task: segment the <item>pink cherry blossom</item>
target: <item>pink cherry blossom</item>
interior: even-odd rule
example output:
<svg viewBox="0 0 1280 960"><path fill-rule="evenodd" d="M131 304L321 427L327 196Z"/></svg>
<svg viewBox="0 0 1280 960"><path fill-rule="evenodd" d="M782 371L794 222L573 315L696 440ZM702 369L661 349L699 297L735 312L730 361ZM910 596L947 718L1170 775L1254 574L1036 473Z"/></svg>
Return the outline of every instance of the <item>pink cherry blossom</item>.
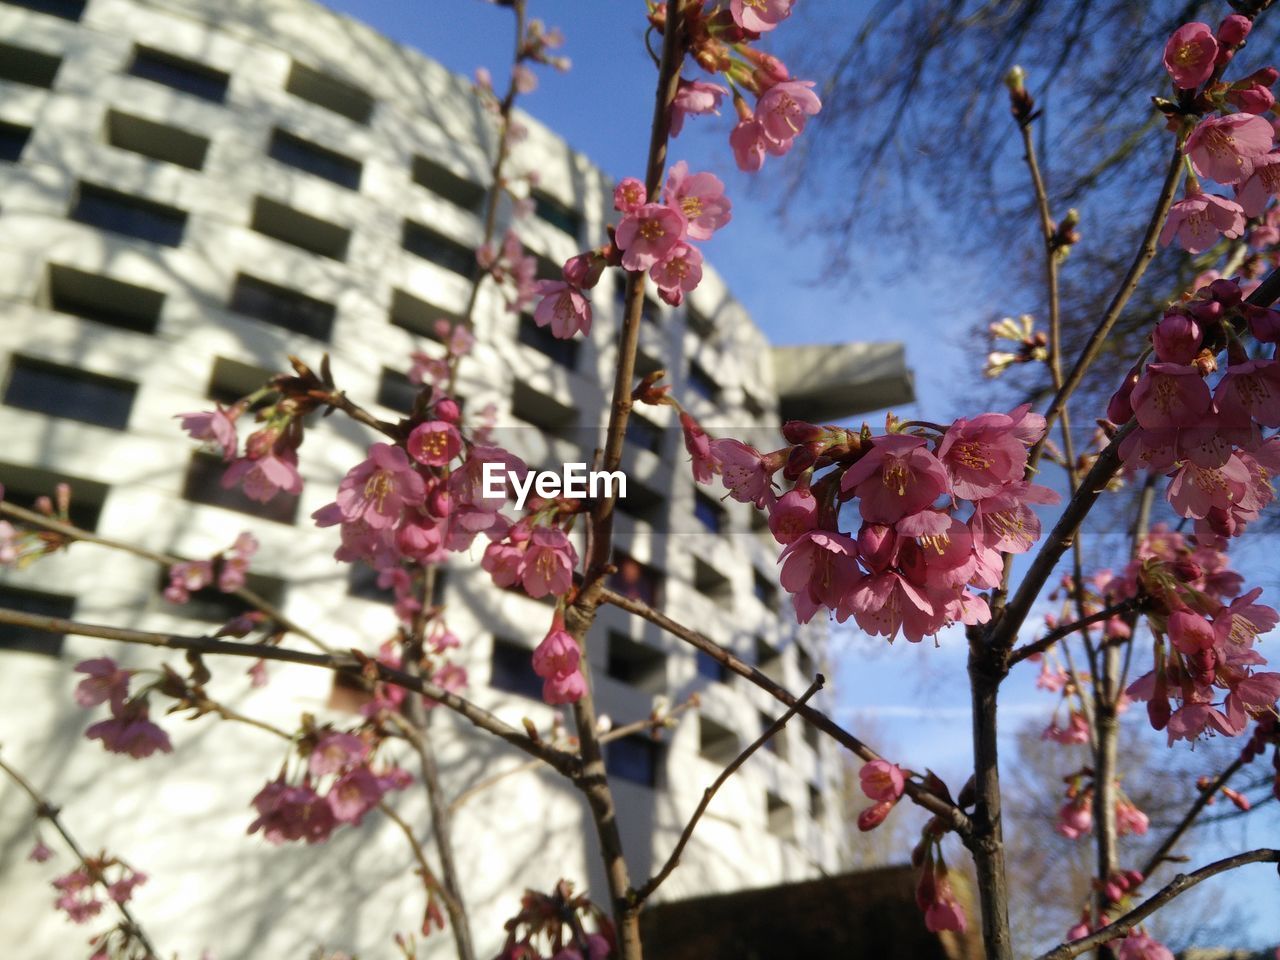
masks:
<svg viewBox="0 0 1280 960"><path fill-rule="evenodd" d="M1175 85L1182 89L1194 89L1209 78L1213 71L1218 50L1218 45L1211 28L1206 23L1194 22L1185 25L1176 30L1167 43L1164 52L1163 62Z"/></svg>
<svg viewBox="0 0 1280 960"><path fill-rule="evenodd" d="M1196 172L1201 176L1210 178L1224 184L1236 184L1248 179L1252 173L1255 159L1262 157L1271 150L1275 131L1265 118L1248 114L1238 113L1224 116L1211 115L1200 122L1189 137L1184 148Z"/></svg>
<svg viewBox="0 0 1280 960"><path fill-rule="evenodd" d="M1214 399L1217 409L1226 417L1236 413L1242 420L1252 419L1263 426L1274 427L1280 426L1280 363L1273 359L1257 359L1232 364L1214 391Z"/></svg>
<svg viewBox="0 0 1280 960"><path fill-rule="evenodd" d="M793 595L796 615L799 622L808 622L821 607L834 610L862 578L856 563L857 545L851 538L838 532L817 529L806 532L788 544L779 557L782 566L780 581L783 587Z"/></svg>
<svg viewBox="0 0 1280 960"><path fill-rule="evenodd" d="M1060 808L1055 826L1055 831L1063 836L1073 840L1077 839L1092 832L1093 823L1092 798L1088 793L1081 797L1067 802Z"/></svg>
<svg viewBox="0 0 1280 960"><path fill-rule="evenodd" d="M368 755L368 745L359 737L349 733L337 732L329 732L322 735L313 749L308 761L308 768L313 776L320 777L331 774L336 774L362 763Z"/></svg>
<svg viewBox="0 0 1280 960"><path fill-rule="evenodd" d="M1195 193L1173 204L1160 237L1160 243L1166 247L1176 238L1179 244L1190 253L1199 253L1216 243L1220 234L1232 239L1240 237L1245 229L1245 217L1240 205L1233 201L1211 194Z"/></svg>
<svg viewBox="0 0 1280 960"><path fill-rule="evenodd" d="M1195 367L1170 363L1155 363L1149 365L1136 384L1131 397L1132 406L1139 424L1146 429L1179 428L1193 422L1209 410L1211 401L1209 389Z"/></svg>
<svg viewBox="0 0 1280 960"><path fill-rule="evenodd" d="M757 103L756 114L763 126L766 135L776 141L789 142L803 131L807 117L817 114L821 108L821 101L811 88L815 85L813 81L800 81L790 80L776 84L762 95Z"/></svg>
<svg viewBox="0 0 1280 960"><path fill-rule="evenodd" d="M581 672L576 671L569 673L556 675L545 679L543 687L543 700L550 705L557 705L576 702L585 694L586 690L585 678Z"/></svg>
<svg viewBox="0 0 1280 960"><path fill-rule="evenodd" d="M795 487L775 501L769 511L769 528L779 544L787 545L817 526L817 502L808 487Z"/></svg>
<svg viewBox="0 0 1280 960"><path fill-rule="evenodd" d="M711 454L721 467L722 482L732 498L740 502L753 504L757 507L763 509L773 502L775 495L772 488L772 471L769 461L753 447L731 438L722 438L711 441L710 446Z"/></svg>
<svg viewBox="0 0 1280 960"><path fill-rule="evenodd" d="M422 504L425 493L424 483L402 448L383 443L375 443L369 447L367 458L349 471L339 485L335 501L345 523L363 523L373 530L387 529L397 524L406 506ZM410 434L411 445L415 435Z"/></svg>
<svg viewBox="0 0 1280 960"><path fill-rule="evenodd" d="M1260 216L1271 198L1280 194L1280 153L1269 153L1253 160L1251 174L1237 185L1236 200L1240 205L1245 216L1251 218ZM1259 233L1262 228L1254 232Z"/></svg>
<svg viewBox="0 0 1280 960"><path fill-rule="evenodd" d="M1144 836L1148 831L1150 822L1148 816L1129 801L1122 799L1116 802L1115 810L1118 834L1122 836L1129 835Z"/></svg>
<svg viewBox="0 0 1280 960"><path fill-rule="evenodd" d="M386 790L383 782L366 766L360 765L341 775L331 786L325 798L335 820L341 823L359 824L366 813L380 802Z"/></svg>
<svg viewBox="0 0 1280 960"><path fill-rule="evenodd" d="M186 604L190 598L190 594L208 587L213 581L213 565L211 561L203 560L201 561L186 561L174 564L168 570L169 581L164 591L165 598L171 603Z"/></svg>
<svg viewBox="0 0 1280 960"><path fill-rule="evenodd" d="M462 450L462 440L457 428L451 423L441 420L435 420L420 424L410 433L406 443L409 455L420 464L436 467L447 466Z"/></svg>
<svg viewBox="0 0 1280 960"><path fill-rule="evenodd" d="M845 472L840 483L842 493L855 495L861 499L860 510L865 520L890 524L928 507L950 487L945 468L927 448L923 438L899 434L878 437L871 441L871 450Z"/></svg>
<svg viewBox="0 0 1280 960"><path fill-rule="evenodd" d="M940 629L945 619L945 612L938 612L924 590L896 571L889 570L868 575L845 597L837 612L837 618L843 621L851 614L860 628L872 635L886 636L891 642L901 631L911 643L918 642Z"/></svg>
<svg viewBox="0 0 1280 960"><path fill-rule="evenodd" d="M301 492L303 484L297 469L297 452L291 448L279 452L273 451L257 458L243 457L232 462L222 477L221 484L226 490L242 483L243 492L251 499L265 503L271 501L280 491L295 496Z"/></svg>
<svg viewBox="0 0 1280 960"><path fill-rule="evenodd" d="M767 137L762 123L751 114L739 121L730 134L729 140L738 168L744 172L757 172L763 167L766 152L781 155L790 150L790 141L779 144Z"/></svg>
<svg viewBox="0 0 1280 960"><path fill-rule="evenodd" d="M734 22L745 30L757 33L764 33L775 29L781 21L790 16L795 0L731 0L729 9Z"/></svg>
<svg viewBox="0 0 1280 960"><path fill-rule="evenodd" d="M293 786L279 779L269 783L253 798L252 804L259 814L246 831L251 834L262 830L264 838L274 846L288 841L305 840L309 845L327 841L337 824L331 805L309 785Z"/></svg>
<svg viewBox="0 0 1280 960"><path fill-rule="evenodd" d="M679 81L677 91L671 107L669 130L670 136L675 137L682 131L685 117L692 115L718 114L722 99L729 93L728 89L720 85L697 80L688 82L682 77Z"/></svg>
<svg viewBox="0 0 1280 960"><path fill-rule="evenodd" d="M713 476L721 472L721 463L712 448L712 441L695 420L682 410L679 415L685 446L691 457L695 482L702 484L710 484Z"/></svg>
<svg viewBox="0 0 1280 960"><path fill-rule="evenodd" d="M1184 461L1174 474L1166 490L1166 499L1180 516L1202 519L1208 516L1212 508L1227 509L1244 497L1250 480L1249 470L1238 456L1232 455L1219 467L1204 467L1191 460Z"/></svg>
<svg viewBox="0 0 1280 960"><path fill-rule="evenodd" d="M573 585L573 571L577 564L578 558L576 551L563 531L552 527L540 526L534 529L520 564L521 584L526 592L535 599L548 595L564 596Z"/></svg>
<svg viewBox="0 0 1280 960"><path fill-rule="evenodd" d="M723 182L713 174L705 172L690 174L687 162L682 160L671 167L663 194L663 203L680 210L686 218L688 237L697 240L709 240L715 231L729 222L731 218L731 204L726 196Z"/></svg>
<svg viewBox="0 0 1280 960"><path fill-rule="evenodd" d="M647 194L644 183L635 177L626 177L616 185L613 196L615 209L626 214L634 213L647 202Z"/></svg>
<svg viewBox="0 0 1280 960"><path fill-rule="evenodd" d="M534 312L534 321L540 327L549 327L553 336L562 339L570 339L577 333L589 335L593 320L591 304L578 288L567 282L559 280L543 280L538 282L537 292L542 298Z"/></svg>
<svg viewBox="0 0 1280 960"><path fill-rule="evenodd" d="M680 304L684 295L695 289L701 281L703 274L703 255L696 247L681 242L676 246L668 257L654 264L649 274L663 295L664 299L676 306Z"/></svg>
<svg viewBox="0 0 1280 960"><path fill-rule="evenodd" d="M1145 933L1136 930L1131 932L1120 942L1116 952L1117 960L1175 960L1174 955L1165 945L1155 940Z"/></svg>
<svg viewBox="0 0 1280 960"><path fill-rule="evenodd" d="M120 668L116 662L110 658L103 657L82 661L74 667L75 672L87 674L77 685L74 694L75 701L82 707L89 708L104 703L110 702L114 712L118 712L127 698L131 671Z"/></svg>
<svg viewBox="0 0 1280 960"><path fill-rule="evenodd" d="M232 546L222 554L220 568L218 572L218 589L224 592L234 592L245 585L249 565L259 548L259 542L252 534L246 531L238 535Z"/></svg>
<svg viewBox="0 0 1280 960"><path fill-rule="evenodd" d="M659 261L669 256L686 233L686 221L680 212L663 204L646 203L624 217L615 231L615 241L622 253L622 265L626 270L637 271L647 270Z"/></svg>
<svg viewBox="0 0 1280 960"><path fill-rule="evenodd" d="M955 421L947 431L937 449L937 456L947 470L953 491L960 498L977 501L998 491L1004 484L1021 478L1027 457L1026 448L1015 433L1015 422L1008 414L987 413L970 420L962 418Z"/></svg>
<svg viewBox="0 0 1280 960"><path fill-rule="evenodd" d="M1187 365L1191 363L1197 355L1203 341L1203 337L1200 325L1191 317L1182 313L1167 313L1156 326L1153 335L1154 350L1158 360L1162 362Z"/></svg>
<svg viewBox="0 0 1280 960"><path fill-rule="evenodd" d="M136 759L148 758L157 751L165 753L172 752L172 746L167 733L148 719L148 710L144 704L128 704L112 718L91 725L85 732L86 739L100 739L105 749L110 752L128 755Z"/></svg>
<svg viewBox="0 0 1280 960"><path fill-rule="evenodd" d="M881 759L865 763L859 771L860 785L863 793L870 799L880 801L896 801L903 794L905 778L901 769L888 761Z"/></svg>
<svg viewBox="0 0 1280 960"><path fill-rule="evenodd" d="M1027 552L1039 538L1041 529L1039 518L1030 508L1030 504L1053 505L1060 501L1060 495L1052 489L1022 481L1006 485L998 494L980 501L970 522L976 539L980 539L985 546L1001 552L1020 553Z"/></svg>
<svg viewBox="0 0 1280 960"><path fill-rule="evenodd" d="M181 426L193 439L213 444L220 448L225 462L229 462L236 454L238 447L236 422L230 411L217 404L214 411L182 414L175 415L182 421Z"/></svg>
<svg viewBox="0 0 1280 960"><path fill-rule="evenodd" d="M544 679L543 698L548 704L555 705L577 701L585 692L585 680L579 669L581 651L577 642L564 628L562 616L557 612L549 632L534 650L532 663L535 674Z"/></svg>

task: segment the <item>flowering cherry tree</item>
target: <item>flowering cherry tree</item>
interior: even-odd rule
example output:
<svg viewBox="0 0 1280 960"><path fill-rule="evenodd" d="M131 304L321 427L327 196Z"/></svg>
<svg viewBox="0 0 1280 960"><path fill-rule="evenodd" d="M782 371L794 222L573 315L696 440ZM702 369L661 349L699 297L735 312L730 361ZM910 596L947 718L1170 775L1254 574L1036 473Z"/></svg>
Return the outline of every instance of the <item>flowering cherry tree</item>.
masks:
<svg viewBox="0 0 1280 960"><path fill-rule="evenodd" d="M152 706L252 726L288 745L285 761L246 802L246 830L269 844L319 844L366 817L387 816L411 845L423 887L422 937L447 930L463 960L477 956L455 867L427 711L446 709L565 776L589 807L609 887L588 900L568 877L551 892L529 891L508 923L501 958L640 959L639 910L672 871L718 786L795 716L861 759L862 832L878 828L904 799L930 814L910 858L919 870L917 901L929 931L963 931L977 923L990 960L1027 954L1010 936L997 735L999 689L1012 671L1038 668L1037 685L1060 702L1045 738L1089 754L1066 782L1056 831L1096 847L1093 894L1048 960L1101 950L1125 960L1171 958L1143 923L1188 888L1243 864L1280 861L1280 850L1240 851L1157 885L1152 879L1205 806L1220 794L1247 810L1230 778L1280 743L1275 714L1280 682L1257 643L1280 619L1230 561L1231 546L1269 509L1280 464L1277 275L1260 276L1271 252L1242 269L1233 242L1273 249L1280 175L1273 120L1275 68L1261 64L1234 80L1259 4L1243 4L1218 25L1186 23L1160 52L1171 85L1154 99L1169 131L1170 157L1143 242L1078 357L1063 356L1058 286L1071 248L1082 241L1078 214L1051 211L1032 134L1039 112L1020 69L1007 76L1010 109L1023 142L1044 264L1047 332L1029 315L991 330L1017 348L992 353L989 376L1026 364L1047 367L1054 393L1046 406L977 411L948 423L887 417L882 429L787 422L774 451L706 433L657 371L637 381L635 364L646 277L675 305L702 281L702 243L733 222L722 180L668 157L683 126L732 102L737 120L726 136L737 167L749 173L783 159L823 107L815 88L763 49L797 0L671 0L649 4L647 41L658 73L648 158L613 194L618 221L605 244L568 259L558 280L541 280L513 230L498 237L499 205L525 216L536 171L518 172L516 97L537 87L536 65L565 69L559 32L527 17L524 0L514 0L513 74L505 94L481 71L475 86L498 131L477 276L464 317L438 326L442 350L409 357L414 409L399 421L380 420L340 389L326 359L291 358L292 369L231 406L177 415L182 430L223 457L225 483L260 501L298 495L309 413L344 415L368 430L369 447L312 520L333 531L337 561L368 566L395 595L399 633L376 650L336 651L245 587L257 542L247 533L209 559L174 558L92 535L70 524L67 489L31 510L0 503L0 563L25 565L82 541L134 553L166 568L171 602L208 588L237 595L254 609L206 637L172 636L0 610L0 622L185 652L185 661L127 670L105 654L77 664L76 702L90 713L85 737L138 763L173 747ZM562 340L587 335L593 326L591 292L607 269L627 279L608 427L597 465L616 471L634 404L675 407L695 480L764 513L777 545L781 579L801 623L824 616L890 642L964 635L972 701L974 772L958 785L886 757L807 702L824 679L797 695L650 604L612 591L614 498L530 497L522 511L483 482L491 463L518 481L529 467L493 439L491 410L464 416L455 392L459 360L471 351L476 293L486 283ZM606 603L658 625L773 695L787 711L717 777L665 863L650 879L633 877L624 851L600 744L625 729L601 730L584 639ZM457 552L476 551L495 585L555 604L531 661L547 703L570 707L573 736L516 729L467 699L467 675L451 654L464 645L433 596L440 563ZM1153 827L1125 792L1117 759L1118 715L1137 702L1172 750L1208 737L1239 738L1238 760L1205 776L1196 802L1152 851L1134 843ZM92 938L93 959L160 956L127 903L145 876L116 854L84 852L49 801L18 771L0 761L63 840L63 853L37 839L31 859L71 858L71 869L52 880L55 905L75 923L99 922L113 908L119 921ZM240 714L209 696L212 663L248 657L250 683L265 685L274 660L340 672L368 692L359 721L340 726L305 716L289 731ZM1108 340L1117 319L1161 245L1216 258L1187 290L1174 290L1140 345ZM1085 569L1080 528L1093 506L1124 485L1137 492L1127 552L1105 569ZM1106 344L1136 358L1105 410L1085 411L1100 427L1087 449L1076 451L1068 402ZM396 796L421 786L432 805L432 840L426 847L395 810ZM943 847L967 851L977 876L977 917L959 894ZM684 704L637 722L640 730L668 726ZM397 949L414 957L417 936L395 933ZM1173 525L1152 521L1161 494Z"/></svg>

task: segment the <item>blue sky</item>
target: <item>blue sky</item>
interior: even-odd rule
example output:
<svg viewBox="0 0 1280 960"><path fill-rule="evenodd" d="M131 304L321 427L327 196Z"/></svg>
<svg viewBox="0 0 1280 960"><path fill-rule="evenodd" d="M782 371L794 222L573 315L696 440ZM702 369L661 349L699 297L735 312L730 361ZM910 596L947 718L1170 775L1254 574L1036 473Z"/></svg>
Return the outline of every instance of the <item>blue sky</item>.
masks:
<svg viewBox="0 0 1280 960"><path fill-rule="evenodd" d="M705 246L707 256L773 342L792 344L884 339L902 339L917 379L918 402L897 412L943 422L965 411L955 409L956 386L980 396L972 328L999 313L1020 313L1034 305L985 302L976 287L972 266L923 241L906 257L889 251L902 237L858 236L850 253L855 273L839 286L820 281L827 253L824 238L809 226L827 206L842 202L838 194L803 200L789 210L787 226L780 219L775 195L736 170L727 146L732 110L721 117L691 118L669 155L721 176L735 205L733 223ZM540 87L520 105L613 176L642 175L652 105L654 69L642 45L644 23L641 0L531 0L531 14L564 29L573 69L566 76L540 69ZM938 644L885 643L846 633L836 634L838 710L845 721L867 720L889 738L887 746L917 770L931 766L958 790L971 766L964 638L954 630L941 635ZM504 87L511 44L511 11L475 0L329 0L329 5L426 54L465 76L484 64ZM1006 743L1024 722L1047 723L1054 699L1033 689L1035 667L1024 665L1001 692ZM847 35L869 5L855 0L805 0L784 29L806 38L839 36L829 24L844 23ZM1266 915L1259 884L1242 874L1231 887L1259 905L1253 939L1273 942L1277 931L1260 920ZM771 158L764 176L785 162ZM821 59L816 43L805 52ZM1016 229L1004 242L1019 242Z"/></svg>

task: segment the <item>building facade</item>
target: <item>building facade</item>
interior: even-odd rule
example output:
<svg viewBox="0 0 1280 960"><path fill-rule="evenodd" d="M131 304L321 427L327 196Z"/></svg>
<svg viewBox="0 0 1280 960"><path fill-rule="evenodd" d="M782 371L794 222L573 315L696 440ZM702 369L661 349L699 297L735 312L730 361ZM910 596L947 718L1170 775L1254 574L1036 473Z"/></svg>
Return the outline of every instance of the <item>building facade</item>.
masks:
<svg viewBox="0 0 1280 960"><path fill-rule="evenodd" d="M316 423L302 449L303 494L261 506L219 486L219 464L193 449L172 416L243 396L296 355L315 364L328 351L339 386L386 417L406 409L414 393L405 376L411 351L442 352L430 339L433 321L466 308L494 134L469 84L430 60L308 0L0 0L0 483L20 506L67 480L74 490L73 521L104 535L194 559L217 552L247 528L263 543L249 585L335 647L371 650L394 632L394 615L372 578L332 560L337 535L309 521L373 438L339 416ZM166 719L176 752L139 762L108 756L81 736L90 717L71 702L71 663L107 653L142 668L158 658L97 641L40 637L0 627L0 750L52 796L88 848L108 847L152 877L137 893L137 912L164 953L196 958L206 946L219 959L301 956L318 947L390 956L390 934L420 925L421 893L402 837L374 816L320 847L275 848L246 835L250 798L280 767L282 745L248 728L202 720ZM797 628L776 578L777 548L753 511L695 489L670 409L642 408L629 432L617 543L633 588L799 692L826 656L822 628ZM588 642L600 708L618 724L649 716L656 698L702 701L658 741L642 735L610 743L607 754L632 873L642 879L660 865L713 775L775 717L777 703L652 627L605 608ZM677 394L708 429L771 436L783 415L832 419L910 399L910 380L897 345L773 348L711 270L682 310L651 302L641 336L640 372L664 367ZM475 315L477 350L461 364L459 392L470 410L496 405L499 439L538 467L587 458L604 425L622 278L607 275L595 292L596 328L583 342L558 342L506 307L491 283L482 287ZM666 899L811 877L835 867L841 830L826 799L839 770L832 744L794 723L723 788L662 895ZM563 876L605 898L590 822L577 794L546 771L523 771L459 801L454 836L478 946L493 951L524 887L549 889ZM0 570L0 605L143 629L201 634L238 611L222 596L201 596L181 608L162 599L163 572L147 560L84 544L23 570ZM547 605L492 587L475 553L451 558L440 594L470 677L469 696L510 722L551 723L528 662L551 617ZM530 131L514 163L539 174L534 211L517 229L549 275L570 255L604 239L613 183L537 121L521 116ZM0 941L49 958L78 956L84 935L53 912L50 867L25 862L32 837L24 797L0 782ZM251 690L239 664L216 663L213 693L242 712L293 729L304 712L342 723L344 698L325 671L275 666L266 689ZM437 711L432 722L451 796L525 759ZM408 791L396 803L427 838L422 791ZM448 935L433 937L424 956L452 956Z"/></svg>

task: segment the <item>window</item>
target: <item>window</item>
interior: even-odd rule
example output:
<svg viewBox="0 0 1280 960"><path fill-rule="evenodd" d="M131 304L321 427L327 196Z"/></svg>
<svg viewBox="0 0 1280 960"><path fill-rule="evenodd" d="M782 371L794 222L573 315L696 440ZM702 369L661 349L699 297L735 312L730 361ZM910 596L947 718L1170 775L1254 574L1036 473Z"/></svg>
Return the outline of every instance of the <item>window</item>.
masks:
<svg viewBox="0 0 1280 960"><path fill-rule="evenodd" d="M714 321L691 304L686 306L686 324L696 335L704 339L710 337L715 331Z"/></svg>
<svg viewBox="0 0 1280 960"><path fill-rule="evenodd" d="M663 431L661 427L644 417L633 412L628 420L625 437L627 441L642 449L661 455L663 436Z"/></svg>
<svg viewBox="0 0 1280 960"><path fill-rule="evenodd" d="M74 615L75 601L73 597L0 584L0 606L30 614L68 619ZM54 657L60 656L63 647L64 635L8 624L0 624L0 650L39 654Z"/></svg>
<svg viewBox="0 0 1280 960"><path fill-rule="evenodd" d="M757 600L769 609L776 611L778 607L778 589L771 581L757 570L753 570L753 593Z"/></svg>
<svg viewBox="0 0 1280 960"><path fill-rule="evenodd" d="M295 62L292 67L286 83L287 92L360 124L368 124L374 108L374 101L368 93L350 83Z"/></svg>
<svg viewBox="0 0 1280 960"><path fill-rule="evenodd" d="M154 159L196 170L203 168L210 141L206 138L178 128L117 111L110 110L107 117L107 140L110 145Z"/></svg>
<svg viewBox="0 0 1280 960"><path fill-rule="evenodd" d="M609 587L616 592L630 598L640 600L650 605L658 605L661 589L662 575L651 567L623 554L615 554L616 571L609 576Z"/></svg>
<svg viewBox="0 0 1280 960"><path fill-rule="evenodd" d="M812 679L817 673L813 657L801 646L797 643L794 647L798 670L802 677L808 680Z"/></svg>
<svg viewBox="0 0 1280 960"><path fill-rule="evenodd" d="M717 722L702 712L699 716L699 752L702 757L722 767L733 761L740 752L739 739L731 729Z"/></svg>
<svg viewBox="0 0 1280 960"><path fill-rule="evenodd" d="M137 387L134 383L28 357L14 355L4 396L4 404L56 417L66 418L122 431L127 425Z"/></svg>
<svg viewBox="0 0 1280 960"><path fill-rule="evenodd" d="M472 278L477 268L474 251L464 245L444 236L429 228L407 219L403 224L402 239L403 248L414 255L467 278Z"/></svg>
<svg viewBox="0 0 1280 960"><path fill-rule="evenodd" d="M3 0L7 4L25 8L42 13L72 21L79 21L83 13L87 0Z"/></svg>
<svg viewBox="0 0 1280 960"><path fill-rule="evenodd" d="M563 280L563 266L545 255L534 253L535 265L535 277L539 280Z"/></svg>
<svg viewBox="0 0 1280 960"><path fill-rule="evenodd" d="M664 370L664 364L644 351L638 349L635 359L634 371L636 377L642 379L658 372Z"/></svg>
<svg viewBox="0 0 1280 960"><path fill-rule="evenodd" d="M810 815L813 820L821 821L825 816L826 809L825 800L823 793L816 785L808 784L809 806Z"/></svg>
<svg viewBox="0 0 1280 960"><path fill-rule="evenodd" d="M58 264L50 264L48 275L48 304L52 310L112 326L149 334L156 330L166 296L161 292Z"/></svg>
<svg viewBox="0 0 1280 960"><path fill-rule="evenodd" d="M788 803L771 791L766 791L766 804L767 826L769 832L782 839L791 840L794 836L794 818L792 809Z"/></svg>
<svg viewBox="0 0 1280 960"><path fill-rule="evenodd" d="M479 185L459 175L437 162L422 156L415 156L412 165L412 178L414 182L464 210L479 214L483 208L487 191Z"/></svg>
<svg viewBox="0 0 1280 960"><path fill-rule="evenodd" d="M726 666L714 657L699 649L696 653L696 669L699 676L712 681L724 683L728 682L731 672Z"/></svg>
<svg viewBox="0 0 1280 960"><path fill-rule="evenodd" d="M694 556L694 588L699 594L712 600L718 604L728 607L732 606L734 598L731 581L716 569L705 562L700 557Z"/></svg>
<svg viewBox="0 0 1280 960"><path fill-rule="evenodd" d="M808 722L803 722L802 727L803 737L806 743L815 753L819 751L820 747L821 733L816 726Z"/></svg>
<svg viewBox="0 0 1280 960"><path fill-rule="evenodd" d="M490 685L497 690L516 694L533 699L542 700L542 679L535 674L532 667L532 650L520 644L494 636L491 661Z"/></svg>
<svg viewBox="0 0 1280 960"><path fill-rule="evenodd" d="M309 252L340 261L345 260L350 237L350 230L325 220L310 215L267 198L256 197L250 224L251 228L259 233Z"/></svg>
<svg viewBox="0 0 1280 960"><path fill-rule="evenodd" d="M396 288L393 290L390 314L391 323L417 335L440 341L441 337L435 326L443 319L451 327L461 321L454 313Z"/></svg>
<svg viewBox="0 0 1280 960"><path fill-rule="evenodd" d="M61 61L59 57L29 48L0 42L0 79L26 85L47 89L53 86Z"/></svg>
<svg viewBox="0 0 1280 960"><path fill-rule="evenodd" d="M342 154L320 146L277 127L272 134L267 153L278 162L306 172L352 190L358 190L362 179L362 163Z"/></svg>
<svg viewBox="0 0 1280 960"><path fill-rule="evenodd" d="M714 499L700 492L695 492L694 511L695 516L709 532L722 533L726 524L726 515L722 506Z"/></svg>
<svg viewBox="0 0 1280 960"><path fill-rule="evenodd" d="M603 749L607 776L650 787L657 787L662 745L644 734L636 734L606 743Z"/></svg>
<svg viewBox="0 0 1280 960"><path fill-rule="evenodd" d="M226 467L220 457L196 451L190 461L183 488L183 497L191 502L215 506L285 524L292 524L297 516L298 498L279 491L269 502L262 503L246 496L238 485L229 489L221 484Z"/></svg>
<svg viewBox="0 0 1280 960"><path fill-rule="evenodd" d="M376 400L380 404L399 413L409 415L412 411L417 398L423 388L412 383L404 373L390 368L382 368Z"/></svg>
<svg viewBox="0 0 1280 960"><path fill-rule="evenodd" d="M747 413L757 420L765 419L766 414L766 410L763 404L751 393L744 390L743 401L743 406Z"/></svg>
<svg viewBox="0 0 1280 960"><path fill-rule="evenodd" d="M514 384L512 395L512 411L515 416L551 435L567 439L571 437L578 422L578 412L574 407L565 405L553 398L535 390L518 379Z"/></svg>
<svg viewBox="0 0 1280 960"><path fill-rule="evenodd" d="M642 320L658 326L661 321L661 306L646 293L642 305ZM615 278L614 285L615 306L619 323L625 318L626 292L626 283L620 278Z"/></svg>
<svg viewBox="0 0 1280 960"><path fill-rule="evenodd" d="M335 317L335 308L332 304L245 274L237 275L230 305L231 310L252 318L324 341L330 338Z"/></svg>
<svg viewBox="0 0 1280 960"><path fill-rule="evenodd" d="M627 487L627 497L617 499L617 509L628 516L656 527L662 523L663 514L667 502L663 496L629 476Z"/></svg>
<svg viewBox="0 0 1280 960"><path fill-rule="evenodd" d="M659 650L632 639L624 634L611 632L608 637L608 655L606 671L610 677L632 686L643 692L655 694L664 692L666 688L666 655Z"/></svg>
<svg viewBox="0 0 1280 960"><path fill-rule="evenodd" d="M0 122L0 162L18 163L31 133L30 128L5 122Z"/></svg>
<svg viewBox="0 0 1280 960"><path fill-rule="evenodd" d="M788 754L786 735L786 728L784 727L764 742L763 749L785 760ZM761 712L759 716L760 729L761 735L774 724L775 718Z"/></svg>
<svg viewBox="0 0 1280 960"><path fill-rule="evenodd" d="M576 241L581 231L583 222L581 213L541 190L533 190L534 214L545 222L567 234Z"/></svg>
<svg viewBox="0 0 1280 960"><path fill-rule="evenodd" d="M36 509L36 501L42 497L54 497L58 483L66 483L71 489L70 521L75 526L91 532L96 530L109 487L98 482L40 469L0 463L0 483L4 488L5 502L30 510Z"/></svg>
<svg viewBox="0 0 1280 960"><path fill-rule="evenodd" d="M148 80L214 103L224 103L229 82L229 75L206 65L155 49L137 46L127 73Z"/></svg>
<svg viewBox="0 0 1280 960"><path fill-rule="evenodd" d="M95 185L82 183L79 188L77 200L70 214L71 219L105 230L166 246L176 247L181 243L188 214L176 208Z"/></svg>
<svg viewBox="0 0 1280 960"><path fill-rule="evenodd" d="M263 387L273 375L269 370L224 357L215 357L206 393L208 398L227 406L232 405ZM267 402L265 398L249 408L253 410L258 409Z"/></svg>
<svg viewBox="0 0 1280 960"><path fill-rule="evenodd" d="M562 366L572 370L576 367L579 345L579 341L575 339L563 339L555 337L551 332L549 327L539 327L530 314L522 314L518 322L518 338L519 342L536 350Z"/></svg>
<svg viewBox="0 0 1280 960"><path fill-rule="evenodd" d="M755 637L755 652L756 664L761 672L778 682L782 682L783 676L783 661L781 655L777 649L762 637Z"/></svg>
<svg viewBox="0 0 1280 960"><path fill-rule="evenodd" d="M688 376L688 385L692 391L711 403L719 403L719 386L705 369L695 361L691 361Z"/></svg>
<svg viewBox="0 0 1280 960"><path fill-rule="evenodd" d="M160 595L160 609L167 614L210 623L223 624L243 614L256 609L252 604L232 593L223 592L213 585L191 592L188 602L183 604L172 603L162 595L169 582L168 571L163 568L159 573L157 588ZM250 572L246 576L245 587L276 608L283 607L285 600L286 582L279 578Z"/></svg>

